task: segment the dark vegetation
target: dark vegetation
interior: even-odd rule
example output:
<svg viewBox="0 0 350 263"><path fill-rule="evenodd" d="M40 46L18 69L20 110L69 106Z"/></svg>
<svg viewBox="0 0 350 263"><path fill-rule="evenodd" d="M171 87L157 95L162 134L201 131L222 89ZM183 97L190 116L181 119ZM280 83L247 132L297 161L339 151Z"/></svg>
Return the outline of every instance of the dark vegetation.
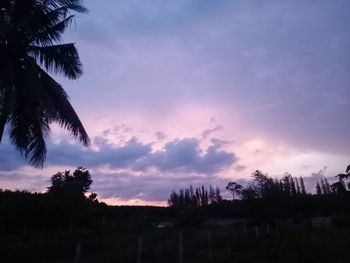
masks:
<svg viewBox="0 0 350 263"><path fill-rule="evenodd" d="M339 181L331 186L324 177L316 186L316 194L306 193L302 178L295 178L286 173L279 181L259 171L253 172L252 181L244 187L232 182L227 184L227 190L232 192L233 200L223 200L219 188L209 187L190 188L172 192L169 199L169 207L125 207L109 206L99 201L95 193L87 193L93 181L88 170L80 167L75 170L56 174L51 177L51 184L45 193L32 193L24 191L0 190L0 251L2 262L92 262L143 262L181 262L207 262L238 262L347 262L347 254L350 237L350 192L345 184L349 174L349 166L345 174L337 176Z"/></svg>

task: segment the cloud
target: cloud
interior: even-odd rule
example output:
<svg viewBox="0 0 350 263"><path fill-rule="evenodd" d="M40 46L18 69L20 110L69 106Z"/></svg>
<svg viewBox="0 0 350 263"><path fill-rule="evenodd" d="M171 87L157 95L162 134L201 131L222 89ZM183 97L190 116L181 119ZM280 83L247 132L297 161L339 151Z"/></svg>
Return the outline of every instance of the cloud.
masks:
<svg viewBox="0 0 350 263"><path fill-rule="evenodd" d="M14 148L6 137L6 133L2 139L0 146L0 171L9 171L14 170L19 167L25 165L25 163L24 159L19 153L19 152L14 151L13 147Z"/></svg>
<svg viewBox="0 0 350 263"><path fill-rule="evenodd" d="M97 150L83 148L80 145L63 142L56 144L50 144L48 148L48 152L46 164L49 165L82 166L89 167L94 167L106 165L110 167L125 168L129 167L137 160L151 153L151 145L141 143L134 137L121 146L115 146L108 144L104 138L98 137L95 142L99 149Z"/></svg>
<svg viewBox="0 0 350 263"><path fill-rule="evenodd" d="M98 167L105 166L114 169L127 169L137 171L146 171L150 169L155 169L159 171L169 171L174 172L179 171L193 173L214 174L222 170L230 167L237 159L234 154L220 149L221 143L214 143L203 151L200 147L199 139L191 138L179 139L167 142L164 146L162 150L152 151L152 145L140 142L140 140L134 137L122 145L118 146L110 144L102 137L97 137L94 141L99 150L84 148L77 144L72 144L65 141L58 143L49 143L46 165L53 166L71 166ZM1 170L16 170L25 164L23 160L19 157L10 145L7 143L1 145L0 152L3 161L0 165Z"/></svg>
<svg viewBox="0 0 350 263"><path fill-rule="evenodd" d="M9 157L16 155L14 148L7 142L1 145L0 156L5 162L0 162L0 181L2 185L13 189L18 188L39 191L45 190L49 183L49 177L57 170L70 169L71 167L84 166L91 171L94 181L92 191L96 191L100 198L138 199L148 201L163 201L167 199L171 191L191 185L196 186L213 184L212 185L224 186L224 181L217 176L218 172L228 168L236 162L237 158L234 153L221 150L222 142L214 139L211 145L204 149L200 148L200 139L192 138L177 139L166 142L161 150L154 151L151 144L144 143L139 139L134 137L120 146L110 144L104 137L96 137L93 142L98 149L84 148L77 144L73 144L63 141L56 143L49 142L46 167L54 167L49 173L48 168L44 171L30 170L19 156L13 159Z"/></svg>
<svg viewBox="0 0 350 263"><path fill-rule="evenodd" d="M220 126L217 126L211 129L206 129L206 130L202 132L202 137L205 139L206 138L215 132L219 131L223 129L223 126L219 125Z"/></svg>
<svg viewBox="0 0 350 263"><path fill-rule="evenodd" d="M348 30L350 23L344 10L349 10L349 1L344 0L316 3L308 0L283 2L274 0L264 1L144 1L126 1L113 2L105 6L93 1L85 2L91 11L90 15L79 18L77 30L69 36L79 44L86 72L78 84L64 83L68 86L81 86L85 92L81 94L81 89L71 89L72 97L77 99L77 103L84 112L104 108L109 112L132 111L156 114L160 117L186 103L213 108L224 108L228 116L234 113L239 116L241 130L251 129L259 133L308 149L349 153L349 143L347 137L350 121L346 113L350 104L348 60L350 34ZM233 118L226 117L225 129L230 129ZM95 98L96 87L103 91Z"/></svg>
<svg viewBox="0 0 350 263"><path fill-rule="evenodd" d="M186 139L176 140L166 143L162 151L158 151L141 160L137 163L135 167L142 170L148 167L154 167L161 171L179 171L193 173L215 174L223 169L227 168L235 162L237 158L234 154L221 150L219 145L214 144L210 146L203 152L199 146L199 140L194 138L184 138Z"/></svg>
<svg viewBox="0 0 350 263"><path fill-rule="evenodd" d="M240 172L246 170L247 167L243 165L238 165L234 167L234 169L236 172Z"/></svg>
<svg viewBox="0 0 350 263"><path fill-rule="evenodd" d="M49 185L49 178L41 173L41 171L37 171L32 173L28 173L28 172L22 169L14 171L7 171L0 169L0 188L4 189L19 190L26 190L34 192L40 191L44 191Z"/></svg>
<svg viewBox="0 0 350 263"><path fill-rule="evenodd" d="M164 132L158 131L155 133L155 135L158 141L159 140L164 140L166 138L166 134Z"/></svg>

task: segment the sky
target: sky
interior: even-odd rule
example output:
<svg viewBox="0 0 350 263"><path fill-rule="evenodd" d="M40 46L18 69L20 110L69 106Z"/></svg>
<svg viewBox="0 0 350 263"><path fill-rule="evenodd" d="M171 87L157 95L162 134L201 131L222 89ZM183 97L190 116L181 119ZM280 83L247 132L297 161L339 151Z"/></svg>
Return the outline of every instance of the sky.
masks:
<svg viewBox="0 0 350 263"><path fill-rule="evenodd" d="M285 172L304 177L308 190L313 191L315 181L326 175L331 181L350 164L349 116L350 96L350 2L346 0L151 0L84 0L85 5L89 10L89 14L77 14L75 22L64 37L65 42L75 42L85 69L83 76L74 82L58 76L54 76L65 88L92 141L91 148L84 148L59 126L53 126L53 132L48 141L48 155L43 169L30 168L6 138L0 145L0 188L25 189L32 191L45 191L50 184L50 176L57 172L84 166L92 173L92 190L98 194L98 198L110 204L141 205L165 205L171 191L183 187L213 184L221 188L224 196L230 197L223 189L230 180L244 184L250 180L252 171L259 169L274 177L281 177Z"/></svg>

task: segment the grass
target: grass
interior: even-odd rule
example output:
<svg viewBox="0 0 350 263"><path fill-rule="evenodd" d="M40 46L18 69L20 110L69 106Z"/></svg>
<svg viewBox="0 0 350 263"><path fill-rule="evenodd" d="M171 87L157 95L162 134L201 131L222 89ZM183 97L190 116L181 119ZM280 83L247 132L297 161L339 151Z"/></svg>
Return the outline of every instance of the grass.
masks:
<svg viewBox="0 0 350 263"><path fill-rule="evenodd" d="M155 263L160 262L179 262L179 233L181 232L182 238L183 262L200 263L213 262L237 262L241 263L260 262L297 263L330 262L337 263L348 262L348 252L350 241L350 226L334 226L312 227L308 225L299 224L276 227L271 226L270 231L264 226L259 226L259 241L256 236L255 227L247 227L246 233L242 227L214 227L178 229L172 228L159 230L149 227L140 232L127 231L121 226L114 228L105 225L95 229L85 230L74 233L46 231L27 232L3 235L0 241L1 262L48 262L63 263L74 262L77 241L82 244L81 263L104 262L137 263L138 238L142 238L141 253L141 262Z"/></svg>

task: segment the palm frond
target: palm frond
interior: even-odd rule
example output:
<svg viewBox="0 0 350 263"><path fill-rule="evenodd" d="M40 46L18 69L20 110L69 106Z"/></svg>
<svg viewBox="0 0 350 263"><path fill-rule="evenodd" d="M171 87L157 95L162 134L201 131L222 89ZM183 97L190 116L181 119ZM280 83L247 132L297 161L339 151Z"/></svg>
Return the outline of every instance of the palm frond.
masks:
<svg viewBox="0 0 350 263"><path fill-rule="evenodd" d="M65 30L72 22L74 18L74 15L72 15L68 17L50 27L46 27L44 28L36 34L32 35L31 38L30 42L35 44L38 45L46 46L54 44L55 42L59 42L61 40L61 36L62 34Z"/></svg>
<svg viewBox="0 0 350 263"><path fill-rule="evenodd" d="M50 131L49 122L50 124L49 118L46 117L42 108L31 105L26 105L26 111L21 106L12 112L9 122L9 129L11 142L15 144L20 153L24 155L27 161L32 165L36 167L42 167L45 160L46 154L46 150L45 137L49 135Z"/></svg>
<svg viewBox="0 0 350 263"><path fill-rule="evenodd" d="M61 5L57 4L53 5L46 3L37 4L19 20L16 26L17 30L25 32L25 36L30 40L29 44L34 38L34 43L44 45L51 44L60 41L61 35L63 32L73 19L74 15L69 16L70 11L81 12L87 12L86 8L82 6L81 1L66 1ZM45 33L52 34L45 37ZM38 34L40 36L38 39Z"/></svg>
<svg viewBox="0 0 350 263"><path fill-rule="evenodd" d="M47 150L46 148L45 137L48 137L50 133L49 121L46 117L42 116L37 116L36 121L32 123L31 128L31 136L29 139L28 145L25 151L25 157L27 161L32 165L36 167L42 168L46 157Z"/></svg>
<svg viewBox="0 0 350 263"><path fill-rule="evenodd" d="M90 145L90 141L89 137L84 128L79 118L71 104L70 105L69 99L66 93L62 87L44 71L42 71L42 75L41 77L48 94L52 99L55 111L53 117L53 121L57 122L62 127L71 132L74 137L78 138L83 145L88 146Z"/></svg>
<svg viewBox="0 0 350 263"><path fill-rule="evenodd" d="M82 73L82 65L80 61L79 56L74 44L70 43L66 44L47 46L42 47L38 46L30 46L30 53L40 64L44 66L47 71L52 72L56 74L61 73L65 76L71 79L75 79L79 77Z"/></svg>
<svg viewBox="0 0 350 263"><path fill-rule="evenodd" d="M17 71L18 75L15 84L16 86L14 99L15 103L11 110L11 113L8 121L10 128L10 138L20 152L30 164L36 167L42 167L46 157L46 149L45 138L50 134L50 124L51 120L49 112L53 108L50 103L46 99L45 87L42 82L40 74L41 70L34 60L28 57L21 63L21 67Z"/></svg>
<svg viewBox="0 0 350 263"><path fill-rule="evenodd" d="M43 0L45 1L41 1L41 6L52 10L55 9L63 7L69 8L70 10L81 13L85 13L89 11L84 7L83 2L82 0Z"/></svg>
<svg viewBox="0 0 350 263"><path fill-rule="evenodd" d="M3 89L0 85L0 143L1 143L4 130L6 124L9 116L10 110L10 105L9 105L11 100L10 95L10 91L9 89L5 87Z"/></svg>
<svg viewBox="0 0 350 263"><path fill-rule="evenodd" d="M38 8L34 9L25 16L23 16L16 26L16 30L19 32L23 32L25 33L23 37L30 43L35 40L38 35L42 34L59 23L63 22L67 18L68 10L62 7L55 10L51 10L48 14L45 10ZM50 44L55 41L60 41L60 35L57 36L53 36L56 37L50 42Z"/></svg>

